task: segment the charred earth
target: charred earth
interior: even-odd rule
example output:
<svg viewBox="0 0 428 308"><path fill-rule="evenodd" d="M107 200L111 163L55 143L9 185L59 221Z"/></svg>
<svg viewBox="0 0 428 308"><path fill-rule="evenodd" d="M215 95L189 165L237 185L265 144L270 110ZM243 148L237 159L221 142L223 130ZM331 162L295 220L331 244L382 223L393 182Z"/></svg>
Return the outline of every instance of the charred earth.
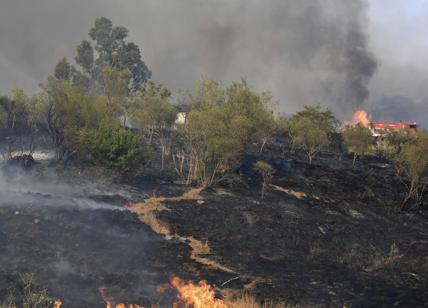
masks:
<svg viewBox="0 0 428 308"><path fill-rule="evenodd" d="M293 306L316 307L419 307L427 305L428 269L428 216L425 210L398 211L397 206L402 194L401 186L394 176L394 170L388 163L377 158L366 158L354 169L348 157L339 158L329 154L321 155L311 166L296 154L287 158L273 150L264 156L248 155L237 172L241 181L224 181L215 187L201 191L173 183L173 179L164 177L153 171L148 176L129 178L117 184L99 180L76 168L59 171L42 163L24 172L15 166L2 173L0 217L0 299L5 300L19 288L21 273L32 273L37 284L47 288L51 296L62 299L63 307L106 307L105 301L98 290L102 287L111 303L156 304L160 307L170 307L177 293L168 283L175 275L194 282L205 278L222 295L232 296L243 292L254 294L260 301L268 299ZM258 159L268 161L277 171L262 200L259 177L253 166Z"/></svg>

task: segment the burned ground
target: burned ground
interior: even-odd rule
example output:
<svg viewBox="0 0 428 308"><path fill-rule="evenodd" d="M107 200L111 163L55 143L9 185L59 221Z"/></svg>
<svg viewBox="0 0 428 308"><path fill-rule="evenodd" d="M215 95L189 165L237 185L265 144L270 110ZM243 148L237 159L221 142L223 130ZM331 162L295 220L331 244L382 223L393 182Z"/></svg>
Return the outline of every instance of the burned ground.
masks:
<svg viewBox="0 0 428 308"><path fill-rule="evenodd" d="M169 211L158 212L158 217L169 225L173 233L207 242L211 249L211 258L235 271L237 278L224 287L250 289L261 298L271 298L293 304L340 307L361 307L422 306L427 304L428 270L427 246L428 242L428 217L425 211L397 211L401 196L400 183L394 178L394 170L385 162L376 158L366 159L355 169L351 169L349 160L345 157L342 162L326 155L312 166L303 161L282 160L277 157L261 157L276 167L277 174L265 199L261 200L252 165L255 157L249 157L241 168L241 177L247 179L247 187L241 185L223 188L227 191L220 194L214 190L207 190L202 193L204 203L193 200L165 202Z"/></svg>
<svg viewBox="0 0 428 308"><path fill-rule="evenodd" d="M17 171L18 175L3 178L9 185L1 190L0 223L0 302L4 302L11 294L19 301L21 286L21 277L24 273L33 275L35 284L41 288L47 288L50 296L61 299L64 307L106 307L98 289L105 286L107 298L113 303L137 303L141 305L156 303L161 307L169 306L176 294L170 290L163 294L156 293L156 286L167 283L171 277L177 275L188 278L192 272L197 273L201 266L189 258L190 250L186 244L173 240L167 240L155 234L144 224L139 221L136 215L123 208L123 201L138 201L144 194L121 186L100 182L94 185L94 179L81 174L76 170L70 173L55 172L56 181L49 180L53 172L46 172L43 165L32 173L24 173Z"/></svg>
<svg viewBox="0 0 428 308"><path fill-rule="evenodd" d="M173 184L172 180L155 174L127 179L126 185L102 183L76 171L70 174L58 173L73 190L63 194L54 189L39 191L27 182L15 189L4 190L0 208L0 278L0 296L2 300L19 287L19 274L32 272L37 283L47 288L51 295L62 299L65 307L105 307L98 288L105 285L110 301L144 304L158 303L160 307L169 307L176 294L172 289L159 295L155 290L157 285L164 285L174 275L193 280L206 279L225 294L245 291L254 294L260 299L271 299L301 306L334 307L359 307L424 306L428 301L426 290L428 286L428 216L425 210L398 211L402 190L391 166L378 158L366 158L353 170L347 157L338 158L325 153L311 166L297 155L287 158L274 152L265 156L248 156L237 172L242 182L223 181L219 186L199 192L197 197L179 198L190 188ZM152 212L155 218L165 226L172 237L168 239L155 233L133 213L121 205L133 204L165 195L161 202L164 208ZM276 175L265 197L261 201L258 175L251 166L260 158L275 166ZM208 251L199 252L199 256L231 270L226 272L195 260L191 239L207 245ZM24 177L45 179L51 176L34 171Z"/></svg>

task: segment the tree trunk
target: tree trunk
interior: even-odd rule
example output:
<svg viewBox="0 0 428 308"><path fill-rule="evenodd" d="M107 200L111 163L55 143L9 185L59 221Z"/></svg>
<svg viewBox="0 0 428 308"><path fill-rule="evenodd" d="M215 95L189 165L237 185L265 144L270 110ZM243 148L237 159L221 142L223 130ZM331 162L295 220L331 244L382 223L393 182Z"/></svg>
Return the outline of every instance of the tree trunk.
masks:
<svg viewBox="0 0 428 308"><path fill-rule="evenodd" d="M352 164L354 169L355 165L357 158L357 154L358 153L354 152L353 159L353 163Z"/></svg>

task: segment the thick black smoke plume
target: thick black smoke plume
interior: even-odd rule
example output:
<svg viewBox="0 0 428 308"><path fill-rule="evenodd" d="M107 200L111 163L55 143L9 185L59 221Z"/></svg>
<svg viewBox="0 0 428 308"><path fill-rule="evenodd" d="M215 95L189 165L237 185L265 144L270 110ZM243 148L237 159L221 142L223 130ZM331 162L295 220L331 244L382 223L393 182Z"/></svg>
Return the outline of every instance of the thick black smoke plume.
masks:
<svg viewBox="0 0 428 308"><path fill-rule="evenodd" d="M280 103L281 111L294 112L304 104L320 103L333 109L343 115L350 113L367 99L369 81L376 68L376 62L368 47L366 32L367 24L367 3L363 0L212 0L207 1L191 0L126 0L122 1L110 0L40 0L36 1L18 0L2 0L0 15L0 35L2 42L0 48L0 89L4 91L17 84L36 90L36 85L45 80L57 60L64 56L73 59L76 45L85 38L95 19L100 16L106 16L116 24L129 28L131 39L142 47L143 59L153 73L153 78L172 88L190 88L201 75L228 82L244 76L259 90L271 90Z"/></svg>

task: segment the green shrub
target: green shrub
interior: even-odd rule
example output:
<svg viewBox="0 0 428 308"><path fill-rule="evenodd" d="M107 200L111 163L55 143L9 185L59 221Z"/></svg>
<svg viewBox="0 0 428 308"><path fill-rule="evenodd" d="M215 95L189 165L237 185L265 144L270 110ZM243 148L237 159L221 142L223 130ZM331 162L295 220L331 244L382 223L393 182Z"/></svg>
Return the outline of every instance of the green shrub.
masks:
<svg viewBox="0 0 428 308"><path fill-rule="evenodd" d="M353 166L355 166L355 163L358 156L363 156L369 153L370 149L375 143L375 139L372 135L370 129L360 125L347 125L344 129L342 133L343 134L344 142L349 152L353 153Z"/></svg>
<svg viewBox="0 0 428 308"><path fill-rule="evenodd" d="M105 121L103 121L98 129L96 129L84 134L82 138L87 140L85 142L96 164L114 172L123 173L134 173L142 169L147 163L149 159L148 153L143 152L139 142L139 138L131 132L118 124Z"/></svg>
<svg viewBox="0 0 428 308"><path fill-rule="evenodd" d="M330 144L330 136L335 132L338 125L338 121L335 117L331 110L327 109L323 110L319 105L315 106L304 106L303 110L299 111L290 118L289 129L292 142L294 144L305 152L308 157L309 163L312 164L313 158L321 151L327 149Z"/></svg>
<svg viewBox="0 0 428 308"><path fill-rule="evenodd" d="M261 197L263 200L266 187L269 185L275 173L275 169L268 163L263 161L257 161L254 167L261 174L262 178L262 184Z"/></svg>

